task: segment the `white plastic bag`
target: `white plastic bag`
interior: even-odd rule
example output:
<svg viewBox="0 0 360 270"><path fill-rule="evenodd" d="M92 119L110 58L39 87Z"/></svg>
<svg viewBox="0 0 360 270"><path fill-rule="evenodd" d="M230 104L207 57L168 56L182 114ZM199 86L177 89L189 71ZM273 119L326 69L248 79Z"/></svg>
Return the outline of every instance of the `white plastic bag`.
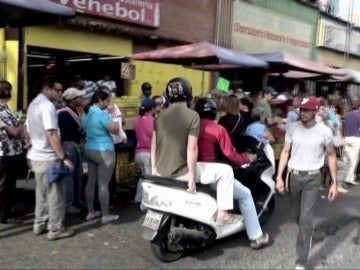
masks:
<svg viewBox="0 0 360 270"><path fill-rule="evenodd" d="M127 142L127 136L125 132L122 127L122 120L119 116L118 118L113 118L114 121L119 123L119 132L116 136L118 140L119 143L126 144Z"/></svg>

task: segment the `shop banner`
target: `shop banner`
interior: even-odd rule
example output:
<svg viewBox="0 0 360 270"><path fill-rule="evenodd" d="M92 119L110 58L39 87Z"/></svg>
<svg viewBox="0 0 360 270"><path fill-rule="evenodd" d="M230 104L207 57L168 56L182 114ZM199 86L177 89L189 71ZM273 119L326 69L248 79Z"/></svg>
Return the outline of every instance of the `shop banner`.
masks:
<svg viewBox="0 0 360 270"><path fill-rule="evenodd" d="M319 34L320 32L319 42L318 46L323 46L329 48L334 49L341 52L348 52L360 56L360 32L356 31L353 29L349 33L346 27L342 25L325 19L321 19L320 24L320 29Z"/></svg>
<svg viewBox="0 0 360 270"><path fill-rule="evenodd" d="M315 27L309 24L297 20L276 12L256 6L242 2L234 1L233 14L232 42L233 48L239 51L247 53L264 53L282 51L289 52L301 57L309 59L311 50L313 32Z"/></svg>
<svg viewBox="0 0 360 270"><path fill-rule="evenodd" d="M62 4L71 7L75 8L78 13L80 13L102 17L120 21L124 21L129 23L141 25L149 27L155 28L159 27L160 15L160 7L159 0L51 0L54 2Z"/></svg>

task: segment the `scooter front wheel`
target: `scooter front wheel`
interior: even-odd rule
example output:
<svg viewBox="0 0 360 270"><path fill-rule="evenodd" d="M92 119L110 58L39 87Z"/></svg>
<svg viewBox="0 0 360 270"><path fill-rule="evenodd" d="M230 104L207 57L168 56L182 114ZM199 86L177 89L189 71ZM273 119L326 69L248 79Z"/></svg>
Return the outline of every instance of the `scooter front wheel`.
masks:
<svg viewBox="0 0 360 270"><path fill-rule="evenodd" d="M170 227L172 218L170 217L165 223L160 230L155 238L151 243L151 248L154 254L160 261L167 262L172 262L177 260L183 255L184 251L183 247L173 242L171 238L169 236Z"/></svg>

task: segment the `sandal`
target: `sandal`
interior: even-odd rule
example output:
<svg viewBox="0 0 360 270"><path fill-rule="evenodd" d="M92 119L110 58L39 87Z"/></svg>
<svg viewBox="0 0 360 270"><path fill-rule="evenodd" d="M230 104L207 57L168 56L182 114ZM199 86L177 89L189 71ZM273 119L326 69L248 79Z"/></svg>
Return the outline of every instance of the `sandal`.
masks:
<svg viewBox="0 0 360 270"><path fill-rule="evenodd" d="M216 225L220 226L225 225L232 224L236 224L242 221L243 220L243 216L239 215L232 214L228 214L228 217L226 219L222 219L218 218L216 220Z"/></svg>

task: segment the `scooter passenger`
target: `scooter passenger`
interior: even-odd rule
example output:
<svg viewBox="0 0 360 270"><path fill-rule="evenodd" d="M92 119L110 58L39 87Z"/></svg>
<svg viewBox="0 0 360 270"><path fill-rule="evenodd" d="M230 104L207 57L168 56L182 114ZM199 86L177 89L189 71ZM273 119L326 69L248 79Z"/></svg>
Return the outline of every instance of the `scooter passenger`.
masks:
<svg viewBox="0 0 360 270"><path fill-rule="evenodd" d="M256 155L249 153L238 154L233 146L229 135L224 127L214 122L217 112L217 105L211 98L200 98L195 105L195 109L198 113L200 117L200 132L198 140L198 145L199 151L198 156L198 160L202 162L216 162L217 151L220 150L223 156L236 165L240 166L256 160ZM244 222L248 237L250 240L250 246L254 249L259 249L269 244L269 235L262 232L253 199L250 190L238 181L234 181L234 198L238 201L239 207L244 218Z"/></svg>
<svg viewBox="0 0 360 270"><path fill-rule="evenodd" d="M218 163L198 162L198 146L197 144L200 126L200 122L199 115L193 110L188 107L192 99L192 87L189 81L183 78L174 78L168 82L166 89L167 96L170 100L170 106L159 115L156 120L152 139L151 152L152 174L172 178L176 180L189 182L187 192L196 193L196 181L204 184L217 183L217 205L218 209L216 221L216 225L235 224L241 222L241 216L229 213L228 210L233 210L233 198L234 174L230 165Z"/></svg>

